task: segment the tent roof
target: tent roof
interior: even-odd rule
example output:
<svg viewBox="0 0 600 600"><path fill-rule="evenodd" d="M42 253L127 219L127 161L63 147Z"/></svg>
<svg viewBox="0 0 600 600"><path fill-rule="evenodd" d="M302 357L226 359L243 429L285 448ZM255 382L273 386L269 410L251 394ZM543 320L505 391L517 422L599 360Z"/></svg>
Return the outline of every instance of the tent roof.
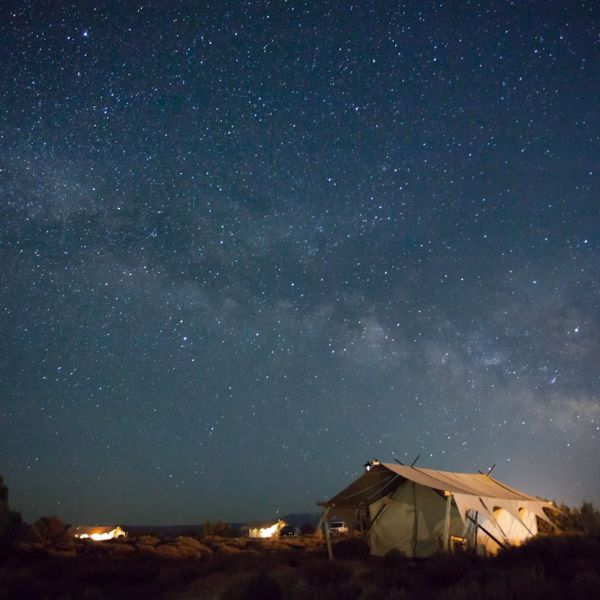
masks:
<svg viewBox="0 0 600 600"><path fill-rule="evenodd" d="M374 466L351 484L328 501L319 504L323 506L355 508L368 505L393 491L399 483L409 480L421 485L437 490L477 497L485 497L504 500L514 500L518 502L539 501L539 499L498 481L488 475L477 473L459 473L420 468L391 463L382 463Z"/></svg>

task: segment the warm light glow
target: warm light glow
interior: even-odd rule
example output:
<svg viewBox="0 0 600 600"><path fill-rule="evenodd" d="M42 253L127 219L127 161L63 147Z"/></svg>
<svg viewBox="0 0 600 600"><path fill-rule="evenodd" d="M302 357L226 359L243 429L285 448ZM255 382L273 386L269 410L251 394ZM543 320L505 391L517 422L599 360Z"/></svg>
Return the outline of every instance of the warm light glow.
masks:
<svg viewBox="0 0 600 600"><path fill-rule="evenodd" d="M274 524L274 525L268 528L264 528L259 531L259 537L264 538L269 538L271 537L277 532L278 528L278 524Z"/></svg>
<svg viewBox="0 0 600 600"><path fill-rule="evenodd" d="M116 538L125 536L124 532L118 528L111 531L103 533L93 533L89 534L85 533L79 534L75 534L75 537L81 539L91 539L95 541L104 541Z"/></svg>
<svg viewBox="0 0 600 600"><path fill-rule="evenodd" d="M277 534L279 530L284 524L283 522L279 521L278 522L269 527L257 528L259 527L249 528L249 536L255 538L261 538L265 539L270 538Z"/></svg>
<svg viewBox="0 0 600 600"><path fill-rule="evenodd" d="M108 533L95 533L91 534L90 538L96 541L101 541L111 539L115 537L112 531Z"/></svg>
<svg viewBox="0 0 600 600"><path fill-rule="evenodd" d="M279 524L277 523L270 527L264 528L257 528L252 530L252 537L269 538L273 537L278 530Z"/></svg>

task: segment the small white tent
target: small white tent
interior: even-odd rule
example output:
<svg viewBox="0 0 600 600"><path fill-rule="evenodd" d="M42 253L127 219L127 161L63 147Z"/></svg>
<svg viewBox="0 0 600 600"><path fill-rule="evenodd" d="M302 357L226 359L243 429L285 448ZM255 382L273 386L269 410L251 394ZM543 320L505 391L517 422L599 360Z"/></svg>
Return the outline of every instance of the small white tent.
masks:
<svg viewBox="0 0 600 600"><path fill-rule="evenodd" d="M124 537L128 534L119 526L110 525L112 526L74 526L70 527L69 532L75 537L81 539L90 539L96 541L102 541L119 538L120 537Z"/></svg>
<svg viewBox="0 0 600 600"><path fill-rule="evenodd" d="M519 544L537 533L537 517L551 523L542 509L553 505L509 486L485 474L456 473L396 464L376 463L370 470L328 501L319 503L324 509L322 519L328 539L328 515L333 511L351 513L362 523L366 521L372 555L383 556L395 548L410 557L425 557L458 545L476 548L480 552L495 553L502 547Z"/></svg>
<svg viewBox="0 0 600 600"><path fill-rule="evenodd" d="M248 537L253 538L271 539L278 536L280 531L286 524L283 520L277 519L276 521L260 522L254 522L243 525L242 530Z"/></svg>

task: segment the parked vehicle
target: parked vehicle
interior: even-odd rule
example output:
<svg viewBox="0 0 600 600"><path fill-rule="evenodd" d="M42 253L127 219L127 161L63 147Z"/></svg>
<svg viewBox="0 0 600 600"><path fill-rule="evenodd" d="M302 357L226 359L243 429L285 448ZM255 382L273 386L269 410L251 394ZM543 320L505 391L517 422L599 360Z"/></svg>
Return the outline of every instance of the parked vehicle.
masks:
<svg viewBox="0 0 600 600"><path fill-rule="evenodd" d="M349 534L349 529L346 522L342 521L334 521L330 523L329 528L330 534L333 536L343 536Z"/></svg>
<svg viewBox="0 0 600 600"><path fill-rule="evenodd" d="M297 531L295 527L290 525L286 525L280 530L279 535L280 538L287 537L295 537L298 535Z"/></svg>

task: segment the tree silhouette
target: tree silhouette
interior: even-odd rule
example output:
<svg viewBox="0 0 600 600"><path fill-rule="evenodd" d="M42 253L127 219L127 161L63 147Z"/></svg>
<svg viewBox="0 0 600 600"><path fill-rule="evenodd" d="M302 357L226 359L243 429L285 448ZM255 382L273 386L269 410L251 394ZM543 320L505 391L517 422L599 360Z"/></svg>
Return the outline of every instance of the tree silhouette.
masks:
<svg viewBox="0 0 600 600"><path fill-rule="evenodd" d="M596 534L600 533L600 512L594 507L593 503L584 501L580 507L570 507L563 503L558 506L560 513L549 512L550 517L559 529L561 531L565 533L583 533ZM554 533L554 530L540 520L540 524L539 531L545 533Z"/></svg>
<svg viewBox="0 0 600 600"><path fill-rule="evenodd" d="M10 509L8 502L8 489L4 482L3 477L0 475L0 558L4 556L11 550L15 543L22 525L22 521L20 513Z"/></svg>

